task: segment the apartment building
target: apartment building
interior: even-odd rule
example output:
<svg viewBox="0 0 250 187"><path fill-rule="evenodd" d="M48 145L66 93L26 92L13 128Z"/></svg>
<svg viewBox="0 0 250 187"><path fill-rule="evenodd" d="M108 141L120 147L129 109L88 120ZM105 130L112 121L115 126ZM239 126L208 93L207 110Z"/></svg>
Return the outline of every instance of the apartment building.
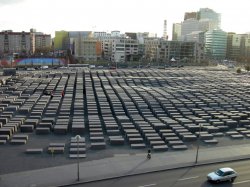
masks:
<svg viewBox="0 0 250 187"><path fill-rule="evenodd" d="M0 53L1 55L5 54L22 53L29 53L31 50L31 36L29 32L14 32L11 30L8 30L0 32Z"/></svg>
<svg viewBox="0 0 250 187"><path fill-rule="evenodd" d="M12 30L8 30L0 32L0 55L7 54L9 55L14 53L18 53L22 55L27 55L34 54L36 50L36 49L49 48L51 47L51 37L50 35L36 32L35 29L30 29L30 32L24 32L26 31L18 32L13 32Z"/></svg>
<svg viewBox="0 0 250 187"><path fill-rule="evenodd" d="M51 35L40 33L36 33L35 36L35 48L37 49L46 48L50 48L51 46Z"/></svg>

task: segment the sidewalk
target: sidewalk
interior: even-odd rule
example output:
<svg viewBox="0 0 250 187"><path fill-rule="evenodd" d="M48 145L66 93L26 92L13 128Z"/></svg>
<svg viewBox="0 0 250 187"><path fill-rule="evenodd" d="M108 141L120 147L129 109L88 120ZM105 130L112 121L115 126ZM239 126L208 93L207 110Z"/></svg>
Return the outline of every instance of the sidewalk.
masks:
<svg viewBox="0 0 250 187"><path fill-rule="evenodd" d="M146 159L146 154L129 155L116 155L113 157L103 159L80 163L80 179L79 183L87 182L109 178L133 175L137 174L183 167L191 166L195 164L196 149L184 151L176 152L152 153L152 158L149 160ZM78 183L77 178L77 159L76 164L66 165L50 168L8 174L4 175L0 175L0 187L29 187L68 186L73 183ZM197 165L235 160L245 159L250 158L250 144L245 144L243 145L229 146L213 148L200 149L199 152L198 163Z"/></svg>

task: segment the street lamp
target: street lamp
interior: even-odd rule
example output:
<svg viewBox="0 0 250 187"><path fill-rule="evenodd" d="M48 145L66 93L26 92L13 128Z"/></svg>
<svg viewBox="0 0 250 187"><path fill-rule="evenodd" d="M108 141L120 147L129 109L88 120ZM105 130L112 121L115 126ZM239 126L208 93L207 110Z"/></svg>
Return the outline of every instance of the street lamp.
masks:
<svg viewBox="0 0 250 187"><path fill-rule="evenodd" d="M75 137L77 141L77 181L81 180L80 179L79 174L79 141L81 138L81 136L80 135L76 135Z"/></svg>
<svg viewBox="0 0 250 187"><path fill-rule="evenodd" d="M197 148L196 155L195 164L197 164L198 160L199 148L199 144L201 129L201 124L199 124L199 132L197 142Z"/></svg>

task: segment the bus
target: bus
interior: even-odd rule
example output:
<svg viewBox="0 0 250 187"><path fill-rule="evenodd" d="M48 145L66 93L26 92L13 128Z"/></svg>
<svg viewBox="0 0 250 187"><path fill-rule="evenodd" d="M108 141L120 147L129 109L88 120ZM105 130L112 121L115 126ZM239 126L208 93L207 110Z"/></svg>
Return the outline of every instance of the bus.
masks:
<svg viewBox="0 0 250 187"><path fill-rule="evenodd" d="M68 68L74 69L81 68L89 68L89 64L68 64Z"/></svg>

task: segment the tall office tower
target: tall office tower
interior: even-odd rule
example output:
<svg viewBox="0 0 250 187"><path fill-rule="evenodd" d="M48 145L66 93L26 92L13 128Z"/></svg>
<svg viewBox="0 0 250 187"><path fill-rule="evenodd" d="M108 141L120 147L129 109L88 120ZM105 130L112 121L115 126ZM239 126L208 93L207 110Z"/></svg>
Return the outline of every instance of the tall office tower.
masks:
<svg viewBox="0 0 250 187"><path fill-rule="evenodd" d="M227 43L227 33L219 29L215 29L213 30L207 31L205 34L205 55L209 58L218 60L225 59L226 55Z"/></svg>
<svg viewBox="0 0 250 187"><path fill-rule="evenodd" d="M164 20L164 24L163 35L163 39L167 40L168 39L167 30L167 20Z"/></svg>
<svg viewBox="0 0 250 187"><path fill-rule="evenodd" d="M184 20L191 19L192 18L197 19L197 13L195 12L186 12L184 16Z"/></svg>
<svg viewBox="0 0 250 187"><path fill-rule="evenodd" d="M181 40L184 41L187 34L190 34L191 32L198 31L200 30L199 25L199 21L193 18L189 19L188 19L182 22L181 25Z"/></svg>
<svg viewBox="0 0 250 187"><path fill-rule="evenodd" d="M220 29L221 19L221 14L214 11L214 10L207 8L201 8L197 13L197 19L201 21L202 20L209 20L210 23L209 30L218 29Z"/></svg>
<svg viewBox="0 0 250 187"><path fill-rule="evenodd" d="M172 34L172 40L176 40L179 41L181 37L181 23L173 23Z"/></svg>

